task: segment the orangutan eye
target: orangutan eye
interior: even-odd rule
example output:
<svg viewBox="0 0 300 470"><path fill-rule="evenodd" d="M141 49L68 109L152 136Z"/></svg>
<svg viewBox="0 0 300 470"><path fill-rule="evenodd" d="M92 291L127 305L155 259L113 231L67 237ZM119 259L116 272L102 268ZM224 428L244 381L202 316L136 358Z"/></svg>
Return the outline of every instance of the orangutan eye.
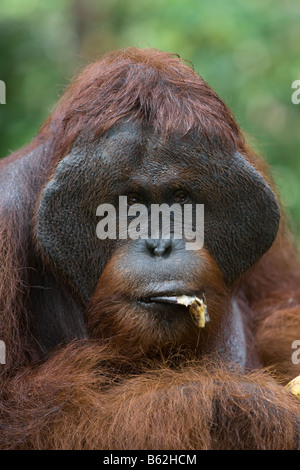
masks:
<svg viewBox="0 0 300 470"><path fill-rule="evenodd" d="M175 203L183 204L187 202L189 199L189 194L186 192L182 190L178 190L174 195L173 199Z"/></svg>
<svg viewBox="0 0 300 470"><path fill-rule="evenodd" d="M127 205L130 206L134 204L137 204L142 202L142 200L140 196L138 194L134 193L130 193L127 197Z"/></svg>

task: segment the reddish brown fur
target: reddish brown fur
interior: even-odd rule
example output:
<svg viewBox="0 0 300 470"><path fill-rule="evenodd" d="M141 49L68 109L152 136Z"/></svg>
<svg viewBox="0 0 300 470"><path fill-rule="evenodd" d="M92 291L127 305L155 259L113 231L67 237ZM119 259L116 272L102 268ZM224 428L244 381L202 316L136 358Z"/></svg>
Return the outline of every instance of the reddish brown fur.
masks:
<svg viewBox="0 0 300 470"><path fill-rule="evenodd" d="M0 170L14 160L23 158L28 151L42 143L48 149L41 153L41 163L27 185L22 204L13 200L15 211L9 212L1 206L0 233L0 263L2 267L0 282L1 338L7 345L7 367L2 366L0 440L1 449L299 449L300 409L298 402L282 385L300 373L300 366L291 362L291 343L300 337L300 266L296 249L283 222L273 248L237 283L233 294L243 314L250 354L249 372L231 371L222 363L222 358L198 357L197 348L184 349L163 355L162 351L152 351L145 338L145 350L135 347L134 324L126 331L126 322L109 323L107 299L113 300L113 295L120 286L107 266L107 290L100 289L92 300L87 317L93 339L74 341L55 352L46 361L39 363L30 332L30 311L26 302L30 290L28 275L33 248L28 246L28 227L34 219L34 208L42 189L59 160L69 151L80 132L87 131L95 138L124 116L150 123L156 131L165 135L175 131L184 135L193 130L214 145L231 148L232 144L270 181L266 166L247 145L230 111L210 87L188 66L176 57L159 51L130 49L106 56L102 61L88 66L68 89L32 144L1 162ZM212 278L207 282L217 293L214 318L221 318L228 304L219 272L212 262ZM125 340L129 330L131 341ZM272 366L272 373L263 369ZM29 177L24 171L23 182ZM121 311L125 319L128 313Z"/></svg>

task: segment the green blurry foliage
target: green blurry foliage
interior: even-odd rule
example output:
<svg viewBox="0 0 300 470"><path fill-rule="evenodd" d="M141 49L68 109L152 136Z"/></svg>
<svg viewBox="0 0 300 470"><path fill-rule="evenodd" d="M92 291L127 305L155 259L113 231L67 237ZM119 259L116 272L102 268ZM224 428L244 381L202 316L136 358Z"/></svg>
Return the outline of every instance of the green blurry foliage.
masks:
<svg viewBox="0 0 300 470"><path fill-rule="evenodd" d="M35 0L2 0L0 16L0 79L5 81L7 89L6 104L0 106L0 158L29 142L51 110L74 74L89 62L99 58L107 51L130 46L153 47L175 53L192 62L195 69L219 94L232 110L251 143L271 164L274 178L278 185L285 205L297 233L300 234L300 107L291 102L291 83L300 77L300 5L298 0L253 0L249 3L242 0L229 1L219 0L92 0L54 0L50 2Z"/></svg>

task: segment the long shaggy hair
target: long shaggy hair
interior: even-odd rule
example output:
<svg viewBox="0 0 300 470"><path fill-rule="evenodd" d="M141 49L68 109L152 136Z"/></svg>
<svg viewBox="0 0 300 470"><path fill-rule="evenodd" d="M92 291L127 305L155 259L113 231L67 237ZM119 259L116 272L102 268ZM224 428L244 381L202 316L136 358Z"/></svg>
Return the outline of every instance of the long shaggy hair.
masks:
<svg viewBox="0 0 300 470"><path fill-rule="evenodd" d="M183 136L190 134L203 139L204 145L225 151L235 148L258 170L273 188L272 178L266 164L249 148L230 110L217 95L192 68L178 57L152 49L129 48L106 56L101 60L88 66L71 84L38 134L30 144L1 162L0 184L5 196L0 203L0 302L1 340L6 342L7 362L0 370L2 376L1 393L0 447L4 449L176 449L284 449L299 448L300 406L283 385L300 373L300 365L291 362L291 343L300 337L300 265L296 248L283 216L278 235L272 247L236 285L234 298L242 314L250 359L248 367L261 369L244 373L226 369L220 359L187 357L179 351L177 356L165 358L157 356L136 363L136 351L125 343L114 349L108 336L101 341L91 339L77 303L56 271L51 271L36 246L34 233L36 207L43 189L61 159L66 156L80 135L88 132L92 142L124 117L147 124L157 133L166 136L172 133ZM69 341L63 341L59 348L41 361L39 347L34 337L33 302L41 314L53 319L53 330L43 332L50 346L53 332L59 336L60 328L70 332ZM88 323L91 333L101 331L101 319L95 317L95 311L104 308L100 292L92 301ZM36 290L46 277L55 288L46 304ZM102 319L108 332L109 311ZM35 148L37 155L30 160L27 155ZM271 367L272 372L265 372L264 367ZM18 162L17 174L13 165ZM10 177L15 183L9 187Z"/></svg>

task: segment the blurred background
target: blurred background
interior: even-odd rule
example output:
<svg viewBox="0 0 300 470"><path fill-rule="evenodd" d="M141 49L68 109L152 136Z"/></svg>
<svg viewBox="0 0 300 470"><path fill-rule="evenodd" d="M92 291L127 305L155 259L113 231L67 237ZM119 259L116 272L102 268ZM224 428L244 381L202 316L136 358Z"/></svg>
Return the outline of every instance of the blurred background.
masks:
<svg viewBox="0 0 300 470"><path fill-rule="evenodd" d="M31 140L72 78L85 65L99 58L108 51L129 46L152 47L175 53L192 62L196 71L212 86L233 111L240 125L257 151L265 157L272 166L273 174L281 192L285 206L300 241L300 106L292 103L292 82L300 78L300 4L298 0L235 0L229 1L217 0L52 0L2 0L0 11L0 79L6 83L6 104L0 104L0 159Z"/></svg>

